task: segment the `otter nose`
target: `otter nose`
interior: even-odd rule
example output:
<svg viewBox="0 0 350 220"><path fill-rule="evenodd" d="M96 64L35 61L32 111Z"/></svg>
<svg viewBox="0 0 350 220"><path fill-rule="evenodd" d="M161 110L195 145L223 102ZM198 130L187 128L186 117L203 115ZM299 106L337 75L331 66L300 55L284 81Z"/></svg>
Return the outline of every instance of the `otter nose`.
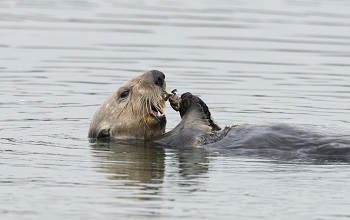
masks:
<svg viewBox="0 0 350 220"><path fill-rule="evenodd" d="M161 72L156 70L153 70L152 72L154 79L155 84L158 86L163 87L165 79L165 75Z"/></svg>

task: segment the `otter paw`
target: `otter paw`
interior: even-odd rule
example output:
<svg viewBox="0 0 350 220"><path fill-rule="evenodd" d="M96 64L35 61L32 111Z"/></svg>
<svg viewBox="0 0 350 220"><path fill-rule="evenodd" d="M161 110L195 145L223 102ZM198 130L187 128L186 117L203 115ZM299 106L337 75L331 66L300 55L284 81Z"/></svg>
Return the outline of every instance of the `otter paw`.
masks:
<svg viewBox="0 0 350 220"><path fill-rule="evenodd" d="M166 96L166 100L169 100L169 102L171 106L175 111L179 111L181 106L181 97L177 96L176 94L177 90L175 89L170 93L172 94L167 94Z"/></svg>

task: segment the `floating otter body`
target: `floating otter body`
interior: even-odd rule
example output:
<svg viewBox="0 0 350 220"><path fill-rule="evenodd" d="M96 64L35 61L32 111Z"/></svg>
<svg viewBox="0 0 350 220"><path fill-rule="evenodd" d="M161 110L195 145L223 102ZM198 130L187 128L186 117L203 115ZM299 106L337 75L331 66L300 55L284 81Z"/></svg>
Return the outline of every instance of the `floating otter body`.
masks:
<svg viewBox="0 0 350 220"><path fill-rule="evenodd" d="M174 109L179 111L182 120L173 130L161 136L153 142L166 147L177 148L202 147L210 151L220 152L245 155L263 155L288 158L307 158L350 161L350 134L333 134L326 132L315 131L314 127L301 128L284 124L258 125L250 125L246 124L233 126L227 126L222 129L215 123L207 106L200 98L190 93L183 93L181 98L175 96L170 101Z"/></svg>
<svg viewBox="0 0 350 220"><path fill-rule="evenodd" d="M235 154L253 154L275 156L281 156L291 158L299 158L312 156L313 158L350 160L350 135L323 133L314 131L310 128L299 128L292 126L280 124L268 125L238 125L221 128L213 119L208 107L199 97L189 93L184 93L180 98L175 94L166 94L164 74L158 71L150 71L129 81L111 95L95 114L90 126L89 138L143 139L152 145L159 145L169 148L184 148L201 147L211 150L222 152L227 152ZM174 110L179 111L182 121L172 130L165 133L166 118L164 114L165 100L169 99L170 103ZM128 91L126 96L124 91Z"/></svg>

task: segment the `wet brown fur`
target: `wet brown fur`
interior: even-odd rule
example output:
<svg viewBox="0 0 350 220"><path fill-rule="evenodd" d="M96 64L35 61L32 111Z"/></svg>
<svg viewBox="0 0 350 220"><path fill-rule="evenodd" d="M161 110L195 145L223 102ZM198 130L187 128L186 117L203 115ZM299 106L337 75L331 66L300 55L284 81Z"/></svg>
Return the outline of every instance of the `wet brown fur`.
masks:
<svg viewBox="0 0 350 220"><path fill-rule="evenodd" d="M154 106L159 112L164 112L165 104L165 94L166 86L165 81L162 87L156 85L153 76L152 71L150 71L132 79L124 84L111 95L99 108L96 112L91 122L88 134L89 138L97 138L105 135L113 138L122 139L132 138L133 139L146 139L148 140L156 138L165 132L165 121L162 121L150 115L151 106ZM125 91L129 91L128 96L123 98L123 93L128 93Z"/></svg>

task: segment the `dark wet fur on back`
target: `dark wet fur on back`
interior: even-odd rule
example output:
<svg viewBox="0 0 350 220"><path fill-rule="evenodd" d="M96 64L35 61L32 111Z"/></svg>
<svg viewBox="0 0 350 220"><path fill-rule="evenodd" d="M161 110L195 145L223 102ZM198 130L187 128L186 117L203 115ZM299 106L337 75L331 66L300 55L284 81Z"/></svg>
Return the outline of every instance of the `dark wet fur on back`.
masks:
<svg viewBox="0 0 350 220"><path fill-rule="evenodd" d="M272 124L270 125L239 125L232 127L225 137L213 144L209 144L205 146L207 149L218 150L222 152L243 155L261 155L294 159L301 158L308 158L332 160L341 160L350 161L350 136L346 134L333 134L329 132L321 132L319 128L315 127L310 127L306 128L302 127L283 124Z"/></svg>

